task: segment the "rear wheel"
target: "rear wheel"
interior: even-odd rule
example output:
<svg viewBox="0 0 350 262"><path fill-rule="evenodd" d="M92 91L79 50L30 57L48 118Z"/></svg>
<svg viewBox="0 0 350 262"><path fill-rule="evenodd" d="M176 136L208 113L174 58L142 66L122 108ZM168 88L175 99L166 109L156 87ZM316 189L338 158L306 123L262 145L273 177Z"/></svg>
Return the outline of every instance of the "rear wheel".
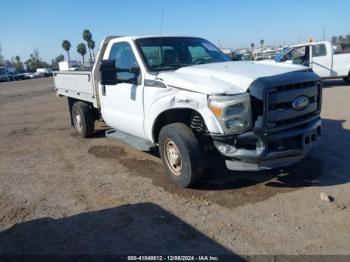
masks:
<svg viewBox="0 0 350 262"><path fill-rule="evenodd" d="M200 143L189 127L182 123L175 123L166 126L161 129L159 137L159 143L160 153L164 167L166 168L167 173L173 181L182 187L190 187L196 184L204 172L204 155Z"/></svg>
<svg viewBox="0 0 350 262"><path fill-rule="evenodd" d="M94 119L92 111L89 106L89 105L83 102L79 101L73 104L71 113L73 122L75 128L79 134L80 135L85 138L90 136L93 134L94 130Z"/></svg>
<svg viewBox="0 0 350 262"><path fill-rule="evenodd" d="M343 79L346 83L350 83L350 73L348 77L344 77Z"/></svg>

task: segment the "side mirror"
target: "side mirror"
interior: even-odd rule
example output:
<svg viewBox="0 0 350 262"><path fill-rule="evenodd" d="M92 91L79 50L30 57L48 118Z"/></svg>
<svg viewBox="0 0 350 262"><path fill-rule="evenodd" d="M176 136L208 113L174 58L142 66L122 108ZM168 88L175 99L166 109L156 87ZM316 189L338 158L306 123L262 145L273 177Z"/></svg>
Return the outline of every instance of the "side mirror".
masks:
<svg viewBox="0 0 350 262"><path fill-rule="evenodd" d="M130 70L128 71L136 76L138 76L140 73L140 68L138 67L133 67L129 69Z"/></svg>
<svg viewBox="0 0 350 262"><path fill-rule="evenodd" d="M128 69L128 73L130 73L134 75L134 78L129 80L129 81L131 84L135 84L140 85L141 83L141 71L139 67L137 66L133 67L132 67Z"/></svg>
<svg viewBox="0 0 350 262"><path fill-rule="evenodd" d="M102 60L101 63L100 67L101 77L101 85L116 85L118 82L117 75L117 71L116 67L115 60Z"/></svg>

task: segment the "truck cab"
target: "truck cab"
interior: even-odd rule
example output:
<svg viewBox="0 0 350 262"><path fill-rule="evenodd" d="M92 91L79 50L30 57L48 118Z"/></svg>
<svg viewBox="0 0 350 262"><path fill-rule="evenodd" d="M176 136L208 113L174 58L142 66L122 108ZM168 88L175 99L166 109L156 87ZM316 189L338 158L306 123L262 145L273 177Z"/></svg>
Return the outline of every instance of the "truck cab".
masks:
<svg viewBox="0 0 350 262"><path fill-rule="evenodd" d="M180 186L189 187L198 182L206 167L205 154L212 150L219 152L224 157L227 168L240 171L257 171L287 166L297 162L305 156L321 135L321 89L319 77L306 67L286 64L268 64L246 61L233 62L215 46L207 40L195 37L116 37L110 36L102 42L92 71L59 71L54 73L55 88L58 96L68 97L68 106L72 124L84 138L93 135L95 121L102 120L111 128L105 132L107 137L116 139L143 151L159 148L159 152L168 175Z"/></svg>
<svg viewBox="0 0 350 262"><path fill-rule="evenodd" d="M306 66L310 68L323 79L338 78L342 78L346 81L349 82L350 66L350 53L335 52L335 49L330 41L323 41L321 42L313 42L291 46L291 47L284 51L282 55L280 55L276 58L276 62L281 62L289 64L296 64Z"/></svg>

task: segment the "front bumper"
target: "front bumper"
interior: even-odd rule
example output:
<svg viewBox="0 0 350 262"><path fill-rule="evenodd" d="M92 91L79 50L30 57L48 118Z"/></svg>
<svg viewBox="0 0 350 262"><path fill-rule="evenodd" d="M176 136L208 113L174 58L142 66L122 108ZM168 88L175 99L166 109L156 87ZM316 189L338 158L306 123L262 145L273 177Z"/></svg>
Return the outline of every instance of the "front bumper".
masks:
<svg viewBox="0 0 350 262"><path fill-rule="evenodd" d="M291 129L270 133L257 134L253 132L249 132L234 136L222 136L212 135L214 144L220 153L226 157L226 164L228 169L240 171L257 171L278 168L288 166L301 160L309 151L317 141L321 134L321 121L319 117L317 119L304 125Z"/></svg>

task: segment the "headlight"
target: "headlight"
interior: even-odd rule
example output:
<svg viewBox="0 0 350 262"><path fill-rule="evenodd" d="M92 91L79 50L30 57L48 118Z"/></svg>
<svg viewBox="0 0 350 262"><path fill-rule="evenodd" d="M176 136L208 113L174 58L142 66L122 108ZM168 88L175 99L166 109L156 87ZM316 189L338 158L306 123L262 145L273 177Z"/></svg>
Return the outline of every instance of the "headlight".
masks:
<svg viewBox="0 0 350 262"><path fill-rule="evenodd" d="M210 96L208 101L209 107L219 121L224 130L225 133L238 133L248 129L251 127L251 120L250 97L249 93L242 93L244 94L225 96Z"/></svg>

